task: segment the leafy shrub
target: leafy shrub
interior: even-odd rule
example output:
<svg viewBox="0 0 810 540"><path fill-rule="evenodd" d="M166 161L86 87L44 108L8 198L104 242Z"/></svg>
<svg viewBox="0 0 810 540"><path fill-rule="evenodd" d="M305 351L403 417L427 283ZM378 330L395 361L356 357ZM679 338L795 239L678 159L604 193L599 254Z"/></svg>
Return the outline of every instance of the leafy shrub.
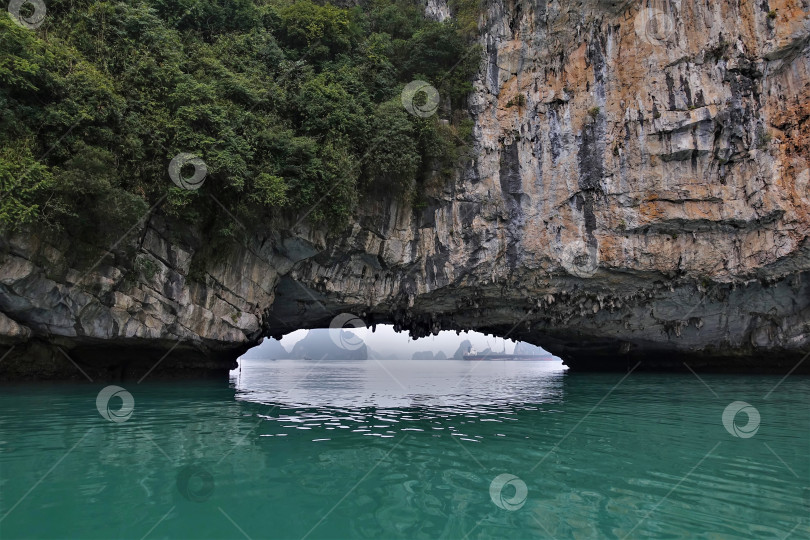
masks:
<svg viewBox="0 0 810 540"><path fill-rule="evenodd" d="M101 244L133 226L149 207L161 200L160 211L177 218L198 221L226 236L239 232L207 194L212 194L235 215L255 228L274 212L290 212L316 222L343 223L365 192L413 185L453 167L471 130L463 106L479 61L478 49L469 42L474 0L457 2L466 19L464 29L451 20L441 23L425 19L418 3L410 0L367 0L351 10L312 0L148 0L124 1L50 0L45 24L37 32L22 28L0 16L0 225L7 228L37 221ZM438 88L444 103L438 115L423 119L408 114L398 101L403 85L419 77ZM167 176L167 163L181 151L203 157L209 174L201 190L189 193L174 186ZM440 115L453 120L449 127L440 120Z"/></svg>

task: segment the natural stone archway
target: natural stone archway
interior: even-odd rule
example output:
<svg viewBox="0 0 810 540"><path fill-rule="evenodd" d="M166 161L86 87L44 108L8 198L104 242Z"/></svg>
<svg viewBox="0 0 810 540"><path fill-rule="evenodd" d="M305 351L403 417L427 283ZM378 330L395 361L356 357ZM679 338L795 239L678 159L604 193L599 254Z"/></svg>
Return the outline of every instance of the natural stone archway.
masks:
<svg viewBox="0 0 810 540"><path fill-rule="evenodd" d="M810 155L810 16L792 0L777 1L778 26L754 2L680 5L666 36L646 33L643 19L634 6L611 7L592 0L561 10L554 4L515 8L508 0L485 1L482 65L469 105L475 121L473 149L467 162L452 178L434 178L420 208L386 194L361 200L354 220L342 231L317 229L286 216L255 229L244 242L212 256L204 232L171 222L158 211L103 259L71 262L75 238L47 238L29 231L2 238L0 269L0 350L0 377L83 378L76 364L91 378L166 374L225 373L241 353L262 338L299 328L326 327L337 313L353 312L371 323L392 323L419 336L440 329L479 330L539 344L580 369L649 369L753 370L788 372L810 349L810 250L808 246ZM431 3L435 12L450 12L439 1Z"/></svg>

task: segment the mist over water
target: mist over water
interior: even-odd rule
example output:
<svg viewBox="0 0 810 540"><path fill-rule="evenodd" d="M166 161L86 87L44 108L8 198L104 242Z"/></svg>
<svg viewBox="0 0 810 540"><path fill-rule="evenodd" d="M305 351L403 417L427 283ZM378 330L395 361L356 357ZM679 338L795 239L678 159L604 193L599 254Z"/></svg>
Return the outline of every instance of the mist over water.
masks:
<svg viewBox="0 0 810 540"><path fill-rule="evenodd" d="M462 353L468 351L471 347L480 353L528 354L547 355L547 351L528 343L471 331L458 332L452 331L440 331L435 335L414 339L406 332L397 332L392 325L379 324L373 328L357 327L299 330L286 334L279 341L268 337L259 345L246 352L243 359L319 359L327 352L326 358L348 358L347 353L357 353L354 359L410 359L427 356L435 359L454 358L460 359ZM347 339L351 342L348 347L342 342ZM354 322L361 323L360 319L354 318Z"/></svg>
<svg viewBox="0 0 810 540"><path fill-rule="evenodd" d="M676 374L571 374L558 362L472 361L243 361L229 383L183 381L122 384L135 400L131 417L121 423L104 419L95 402L102 384L8 385L0 394L0 487L0 537L32 537L117 538L626 538L805 538L809 536L808 491L810 484L810 379L797 377L742 376ZM739 401L754 407L760 419L752 436L746 414L739 411L728 429L724 424L729 405Z"/></svg>

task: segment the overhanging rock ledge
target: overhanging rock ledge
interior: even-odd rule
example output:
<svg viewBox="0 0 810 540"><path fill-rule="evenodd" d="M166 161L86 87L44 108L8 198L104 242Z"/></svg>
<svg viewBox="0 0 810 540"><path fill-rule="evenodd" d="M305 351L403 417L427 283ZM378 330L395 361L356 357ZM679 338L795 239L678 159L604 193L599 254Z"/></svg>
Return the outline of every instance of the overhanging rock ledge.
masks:
<svg viewBox="0 0 810 540"><path fill-rule="evenodd" d="M535 343L562 357L573 369L736 371L808 372L810 344L810 260L807 236L810 223L810 14L799 0L771 0L768 11L755 2L668 3L666 32L650 30L636 4L589 0L567 5L486 0L481 18L483 58L469 106L475 120L472 157L453 177L434 181L421 208L383 194L360 202L354 221L343 231L322 231L283 217L256 229L244 244L231 246L222 257L211 257L203 231L180 227L158 212L100 261L78 258L80 239L45 237L29 230L2 237L0 250L0 370L1 378L108 378L228 373L237 356L264 337L302 328L327 326L337 313L353 312L370 324L391 323L420 337L442 329L474 329ZM431 13L453 14L444 1L430 0Z"/></svg>

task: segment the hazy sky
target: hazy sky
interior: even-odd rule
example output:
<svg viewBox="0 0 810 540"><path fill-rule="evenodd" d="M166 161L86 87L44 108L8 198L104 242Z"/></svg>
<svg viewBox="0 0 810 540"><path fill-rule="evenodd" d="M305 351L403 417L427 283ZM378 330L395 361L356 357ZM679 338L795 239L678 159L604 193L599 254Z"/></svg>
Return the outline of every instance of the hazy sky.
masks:
<svg viewBox="0 0 810 540"><path fill-rule="evenodd" d="M369 347L376 352L390 356L407 351L406 357L410 358L414 351L431 351L435 353L441 350L449 357L455 353L461 342L467 338L478 351L490 347L499 353L505 347L507 353L511 353L515 345L514 341L486 335L476 332L463 332L456 336L456 331L441 331L438 335L412 340L407 332L396 333L391 325L376 325L376 332L372 332L370 328L346 328L362 338ZM289 352L293 345L304 337L309 330L298 330L282 337L281 343Z"/></svg>

